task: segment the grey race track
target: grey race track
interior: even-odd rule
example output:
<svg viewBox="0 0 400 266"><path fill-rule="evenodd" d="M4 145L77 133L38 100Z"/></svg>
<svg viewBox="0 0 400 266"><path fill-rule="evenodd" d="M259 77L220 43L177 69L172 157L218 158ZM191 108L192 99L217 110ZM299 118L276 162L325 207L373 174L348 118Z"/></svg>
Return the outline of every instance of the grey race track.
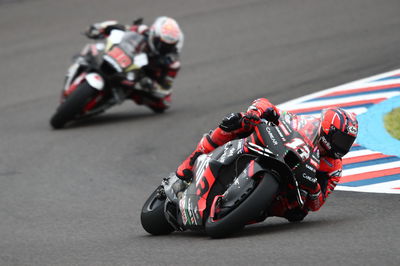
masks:
<svg viewBox="0 0 400 266"><path fill-rule="evenodd" d="M140 226L140 210L146 198L164 175L173 170L192 149L203 133L214 127L226 113L243 110L257 97L267 97L276 104L316 91L400 67L400 2L396 0L272 0L266 1L214 0L130 0L106 1L0 0L0 265L289 265L400 265L400 199L398 195L370 194L335 192L320 212L310 214L301 224L290 224L281 219L271 218L228 239L212 240L198 233L187 232L158 237L148 236ZM173 107L164 115L155 115L144 107L127 102L94 119L60 131L51 131L48 122L57 105L63 78L72 56L80 50L87 40L80 34L89 23L115 18L129 24L136 16L145 16L149 24L158 14L174 16L181 24L187 38L182 57L183 67L175 86Z"/></svg>

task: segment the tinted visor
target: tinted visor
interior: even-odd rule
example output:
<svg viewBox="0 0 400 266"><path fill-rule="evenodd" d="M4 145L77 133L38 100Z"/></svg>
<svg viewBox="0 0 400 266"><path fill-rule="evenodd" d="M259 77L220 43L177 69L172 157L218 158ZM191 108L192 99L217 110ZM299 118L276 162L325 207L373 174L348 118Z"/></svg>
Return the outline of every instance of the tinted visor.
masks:
<svg viewBox="0 0 400 266"><path fill-rule="evenodd" d="M166 54L171 53L176 51L176 44L169 44L164 42L159 39L161 38L155 38L154 41L154 46L157 51L161 54Z"/></svg>
<svg viewBox="0 0 400 266"><path fill-rule="evenodd" d="M345 133L338 130L337 130L335 131L334 131L331 137L331 141L333 149L333 152L339 154L341 158L343 156L349 151L355 140L355 137L349 135Z"/></svg>

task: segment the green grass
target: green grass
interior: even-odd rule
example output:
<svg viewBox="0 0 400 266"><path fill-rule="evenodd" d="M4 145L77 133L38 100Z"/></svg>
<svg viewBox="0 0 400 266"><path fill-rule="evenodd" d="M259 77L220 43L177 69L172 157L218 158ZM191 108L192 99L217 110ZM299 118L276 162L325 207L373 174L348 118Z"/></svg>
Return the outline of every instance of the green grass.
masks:
<svg viewBox="0 0 400 266"><path fill-rule="evenodd" d="M384 120L385 127L391 136L397 139L400 139L400 108L395 108L397 109L393 109L392 111L385 115Z"/></svg>

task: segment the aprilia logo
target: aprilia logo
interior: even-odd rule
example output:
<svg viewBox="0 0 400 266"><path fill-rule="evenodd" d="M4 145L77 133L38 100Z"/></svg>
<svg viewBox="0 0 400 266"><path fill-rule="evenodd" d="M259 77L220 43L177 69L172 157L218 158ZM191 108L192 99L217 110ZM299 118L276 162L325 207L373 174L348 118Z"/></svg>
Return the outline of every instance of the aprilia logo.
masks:
<svg viewBox="0 0 400 266"><path fill-rule="evenodd" d="M318 182L317 181L317 178L313 178L313 177L306 175L308 174L303 173L303 175L302 175L304 179L306 179L311 182L314 183Z"/></svg>

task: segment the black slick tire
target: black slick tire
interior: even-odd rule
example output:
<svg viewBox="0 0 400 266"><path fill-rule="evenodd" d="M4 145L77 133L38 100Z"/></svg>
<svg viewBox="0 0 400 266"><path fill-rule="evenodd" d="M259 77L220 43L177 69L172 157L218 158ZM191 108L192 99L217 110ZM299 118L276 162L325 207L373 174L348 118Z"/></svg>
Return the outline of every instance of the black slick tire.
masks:
<svg viewBox="0 0 400 266"><path fill-rule="evenodd" d="M51 117L50 121L50 125L55 129L59 129L64 127L66 123L70 122L78 115L83 111L83 109L88 102L93 99L97 92L97 90L92 87L85 81L79 85L73 93L69 96L67 98L57 109L55 114Z"/></svg>

